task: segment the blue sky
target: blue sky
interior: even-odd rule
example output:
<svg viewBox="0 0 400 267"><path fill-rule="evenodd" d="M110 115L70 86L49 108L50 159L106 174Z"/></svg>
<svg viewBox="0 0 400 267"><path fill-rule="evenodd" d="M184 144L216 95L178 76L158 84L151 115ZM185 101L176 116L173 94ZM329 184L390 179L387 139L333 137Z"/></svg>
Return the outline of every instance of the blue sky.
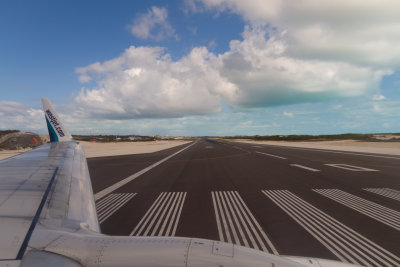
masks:
<svg viewBox="0 0 400 267"><path fill-rule="evenodd" d="M73 134L243 135L306 134L400 132L400 50L399 44L400 20L395 12L398 1L368 1L360 8L351 1L337 1L334 6L328 1L304 1L296 3L277 0L266 3L259 1L216 0L186 0L180 1L0 1L0 129L16 129L40 132L46 132L39 97L50 97Z"/></svg>

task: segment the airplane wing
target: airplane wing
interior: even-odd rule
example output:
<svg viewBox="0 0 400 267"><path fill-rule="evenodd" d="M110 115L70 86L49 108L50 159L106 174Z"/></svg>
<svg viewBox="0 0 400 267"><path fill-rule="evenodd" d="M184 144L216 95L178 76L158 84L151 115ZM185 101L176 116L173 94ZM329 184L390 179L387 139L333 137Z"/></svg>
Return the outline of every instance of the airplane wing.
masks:
<svg viewBox="0 0 400 267"><path fill-rule="evenodd" d="M64 229L68 231L75 231L81 228L83 223L87 229L98 232L99 228L88 170L83 149L76 141L72 140L71 136L59 119L58 115L48 100L44 98L43 103L47 124L52 142L37 148L29 152L7 159L0 162L0 260L20 260L24 255L33 232L38 224L46 225L47 227Z"/></svg>
<svg viewBox="0 0 400 267"><path fill-rule="evenodd" d="M73 140L54 108L47 99L42 99L43 106L51 142L24 154L0 161L0 266L153 266L299 266L354 266L338 262L316 259L282 257L235 245L211 240L177 237L135 237L105 236L100 233L86 160L83 149L79 143Z"/></svg>

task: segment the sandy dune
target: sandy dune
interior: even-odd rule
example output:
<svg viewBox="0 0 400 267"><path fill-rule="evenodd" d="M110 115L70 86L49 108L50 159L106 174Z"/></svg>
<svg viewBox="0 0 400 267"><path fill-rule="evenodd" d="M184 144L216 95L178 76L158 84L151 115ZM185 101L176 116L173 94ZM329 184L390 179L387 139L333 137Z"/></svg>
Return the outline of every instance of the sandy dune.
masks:
<svg viewBox="0 0 400 267"><path fill-rule="evenodd" d="M249 143L274 145L295 147L312 148L320 149L335 150L357 152L372 153L392 155L400 155L400 142L364 142L351 140L329 141L318 141L300 142L278 141L263 141L237 140L235 141Z"/></svg>
<svg viewBox="0 0 400 267"><path fill-rule="evenodd" d="M109 156L149 153L155 152L173 147L191 142L189 141L150 141L148 142L121 142L111 143L89 142L80 142L84 147L85 153L87 158ZM0 150L0 160L8 158L30 150L31 149L23 149L19 150Z"/></svg>
<svg viewBox="0 0 400 267"><path fill-rule="evenodd" d="M123 155L134 154L151 153L170 148L180 145L185 144L191 141L149 141L147 142L121 142L111 143L89 142L80 142L84 147L85 153L87 158L107 156Z"/></svg>

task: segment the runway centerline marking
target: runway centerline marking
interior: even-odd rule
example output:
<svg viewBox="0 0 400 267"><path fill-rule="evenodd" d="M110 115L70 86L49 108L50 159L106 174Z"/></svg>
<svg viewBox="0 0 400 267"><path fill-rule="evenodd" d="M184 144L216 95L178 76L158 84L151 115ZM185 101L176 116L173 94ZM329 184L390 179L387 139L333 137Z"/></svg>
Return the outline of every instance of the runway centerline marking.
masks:
<svg viewBox="0 0 400 267"><path fill-rule="evenodd" d="M143 174L154 168L164 162L178 154L190 147L194 145L197 142L195 142L191 144L178 151L155 163L136 173L112 185L95 194L94 197L95 201L112 192L128 183L137 178Z"/></svg>
<svg viewBox="0 0 400 267"><path fill-rule="evenodd" d="M233 146L233 148L246 152L248 152L248 151L242 148L237 146Z"/></svg>
<svg viewBox="0 0 400 267"><path fill-rule="evenodd" d="M211 193L217 224L218 231L220 240L224 242L234 243L239 245L243 245L247 247L257 249L278 255L278 252L249 209L237 191L212 191Z"/></svg>
<svg viewBox="0 0 400 267"><path fill-rule="evenodd" d="M397 230L400 230L400 212L383 206L362 198L338 189L313 189L313 191L318 193L339 203L369 217L389 226Z"/></svg>
<svg viewBox="0 0 400 267"><path fill-rule="evenodd" d="M315 172L319 172L321 170L311 168L309 167L297 164L289 164L292 166L304 169Z"/></svg>
<svg viewBox="0 0 400 267"><path fill-rule="evenodd" d="M400 201L400 191L389 188L363 188L363 190L377 194L385 197L390 198L395 200Z"/></svg>
<svg viewBox="0 0 400 267"><path fill-rule="evenodd" d="M363 167L356 166L352 165L344 164L323 164L329 166L343 169L353 171L378 171L380 170L371 169Z"/></svg>
<svg viewBox="0 0 400 267"><path fill-rule="evenodd" d="M281 159L288 159L280 156L278 156L262 152L256 151L254 152L265 155L272 157L278 158Z"/></svg>
<svg viewBox="0 0 400 267"><path fill-rule="evenodd" d="M342 261L364 266L399 266L400 262L400 258L340 222L314 206L305 201L296 195L287 190L263 190L262 192L279 207L330 251Z"/></svg>

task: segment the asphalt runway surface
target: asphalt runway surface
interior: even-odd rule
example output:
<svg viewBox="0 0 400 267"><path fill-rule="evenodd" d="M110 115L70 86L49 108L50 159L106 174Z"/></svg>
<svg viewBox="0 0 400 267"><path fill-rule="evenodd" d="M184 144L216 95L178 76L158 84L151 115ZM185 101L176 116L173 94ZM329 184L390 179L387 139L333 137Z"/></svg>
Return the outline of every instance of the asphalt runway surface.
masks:
<svg viewBox="0 0 400 267"><path fill-rule="evenodd" d="M154 236L175 236L205 238L238 244L276 254L324 258L375 266L400 266L400 156L395 156L251 144L218 140L202 139L192 143L154 153L95 158L87 159L102 233L113 235Z"/></svg>

